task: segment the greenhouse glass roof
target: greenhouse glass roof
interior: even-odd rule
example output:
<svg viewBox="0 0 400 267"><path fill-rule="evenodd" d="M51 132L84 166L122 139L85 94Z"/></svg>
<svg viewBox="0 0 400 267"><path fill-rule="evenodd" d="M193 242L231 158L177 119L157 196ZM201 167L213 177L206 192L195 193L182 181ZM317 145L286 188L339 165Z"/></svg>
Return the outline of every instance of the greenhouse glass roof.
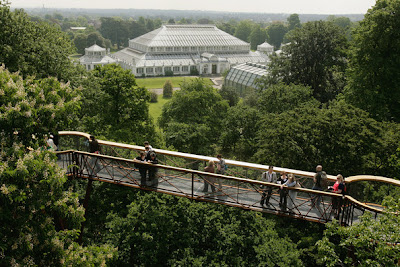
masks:
<svg viewBox="0 0 400 267"><path fill-rule="evenodd" d="M138 37L130 41L133 43L139 44L148 47L190 47L213 46L241 46L248 47L249 44L219 29L213 25L163 25L163 26L153 31Z"/></svg>
<svg viewBox="0 0 400 267"><path fill-rule="evenodd" d="M226 83L231 85L235 84L244 85L242 86L257 88L255 84L256 80L267 74L267 67L268 66L259 64L253 63L243 63L245 64L240 64L236 66L232 67L225 79Z"/></svg>

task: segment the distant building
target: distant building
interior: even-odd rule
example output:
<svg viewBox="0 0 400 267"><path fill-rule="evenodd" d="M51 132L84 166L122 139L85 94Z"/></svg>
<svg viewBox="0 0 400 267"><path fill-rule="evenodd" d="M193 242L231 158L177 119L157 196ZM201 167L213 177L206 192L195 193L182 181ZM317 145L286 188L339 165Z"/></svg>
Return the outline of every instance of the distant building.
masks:
<svg viewBox="0 0 400 267"><path fill-rule="evenodd" d="M116 60L110 57L107 52L106 49L96 45L96 44L88 48L85 48L85 55L80 58L79 60L80 64L85 66L86 70L93 70L96 65L100 65L102 66L107 64L116 63Z"/></svg>
<svg viewBox="0 0 400 267"><path fill-rule="evenodd" d="M257 46L257 51L262 52L268 55L269 55L273 54L274 50L274 47L268 43L266 42L263 43Z"/></svg>
<svg viewBox="0 0 400 267"><path fill-rule="evenodd" d="M224 81L224 85L231 87L236 88L240 95L248 88L252 88L259 89L256 83L258 79L262 77L267 75L267 66L265 65L253 63L244 63L232 67L228 73Z"/></svg>
<svg viewBox="0 0 400 267"><path fill-rule="evenodd" d="M239 39L219 29L213 25L164 25L153 31L138 37L129 41L129 47L115 53L112 56L123 68L131 70L137 76L159 76L169 72L175 75L188 75L197 73L201 75L220 74L232 66L246 62L261 63L265 64L269 58L265 53L257 51L255 52L250 51L250 44Z"/></svg>

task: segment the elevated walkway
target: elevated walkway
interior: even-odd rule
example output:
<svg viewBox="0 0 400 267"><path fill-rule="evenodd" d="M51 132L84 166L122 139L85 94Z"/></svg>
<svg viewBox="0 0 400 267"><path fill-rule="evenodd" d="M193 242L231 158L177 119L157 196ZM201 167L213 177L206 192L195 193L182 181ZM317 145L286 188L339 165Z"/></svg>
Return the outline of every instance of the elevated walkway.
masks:
<svg viewBox="0 0 400 267"><path fill-rule="evenodd" d="M322 223L330 222L335 217L342 225L350 225L359 220L360 216L366 212L372 213L375 218L382 213L383 208L378 205L361 203L350 196L344 196L328 192L311 190L312 178L315 173L276 167L273 169L278 172L283 171L295 174L298 181L303 187L299 188L287 188L281 189L280 185L268 183L257 180L268 167L264 165L229 160L225 160L229 167L226 175L221 175L204 172L198 169L210 160L216 160L216 158L165 150L155 149L160 164L154 165L147 163L140 163L133 159L137 157L139 151L144 151L144 147L99 140L102 150L102 155L86 153L88 134L79 132L70 132L64 131L59 133L60 137L59 148L63 150L59 152L59 165L67 170L67 175L80 178L112 183L135 188L178 196L200 201L211 202L250 210ZM157 169L157 178L146 182L146 186L142 186L137 166L142 165ZM363 180L385 182L393 185L400 186L400 182L391 178L368 176L356 176L345 179L347 183ZM260 205L261 198L265 198L263 188L273 188L269 206L265 208ZM205 184L209 184L208 192L203 191ZM339 208L335 209L332 203L340 203ZM327 176L332 182L336 181L334 176ZM319 205L313 205L315 199L319 198ZM215 193L210 189L215 185Z"/></svg>

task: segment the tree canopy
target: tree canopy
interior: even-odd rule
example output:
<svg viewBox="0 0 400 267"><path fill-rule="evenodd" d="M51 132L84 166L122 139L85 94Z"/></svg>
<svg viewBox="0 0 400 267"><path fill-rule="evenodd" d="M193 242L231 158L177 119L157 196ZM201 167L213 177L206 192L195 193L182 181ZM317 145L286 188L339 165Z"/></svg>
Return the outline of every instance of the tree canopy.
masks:
<svg viewBox="0 0 400 267"><path fill-rule="evenodd" d="M348 87L346 91L346 96L349 101L358 107L370 112L372 116L380 120L389 120L400 121L400 76L398 75L400 68L399 60L400 56L400 34L398 30L400 26L400 1L382 0L378 0L373 8L369 10L354 32L349 61L348 82Z"/></svg>
<svg viewBox="0 0 400 267"><path fill-rule="evenodd" d="M124 70L121 66L114 64L108 64L108 65L97 67L90 73L88 78L84 80L83 103L82 107L83 111L82 115L84 122L87 131L116 140L130 142L136 142L141 143L147 139L154 140L155 133L153 123L149 116L148 109L148 103L150 99L149 93L145 88L137 86L135 77L130 70Z"/></svg>
<svg viewBox="0 0 400 267"><path fill-rule="evenodd" d="M345 50L347 46L347 40L342 30L331 22L317 21L305 23L302 28L298 28L290 32L287 37L290 42L282 48L282 53L273 57L269 66L271 75L267 78L273 83L280 80L286 83L302 84L313 88L314 97L323 102L333 99L342 89L344 85L344 72L346 64L345 55Z"/></svg>
<svg viewBox="0 0 400 267"><path fill-rule="evenodd" d="M351 266L355 265L368 266L398 266L399 262L400 250L398 243L400 236L400 223L398 213L400 209L399 199L387 198L383 204L388 210L376 219L373 218L369 212L365 214L360 222L354 225L345 227L334 223L328 224L323 238L317 244L320 262L327 266Z"/></svg>
<svg viewBox="0 0 400 267"><path fill-rule="evenodd" d="M56 77L65 81L69 80L74 68L69 56L74 50L73 46L68 36L59 29L45 22L35 22L31 21L29 16L22 10L18 10L10 11L10 7L0 1L0 63L4 63L11 72L19 71L25 78L30 75L34 75L39 78L45 78L49 76Z"/></svg>
<svg viewBox="0 0 400 267"><path fill-rule="evenodd" d="M281 45L284 37L287 32L287 28L283 23L279 22L280 23L276 22L278 23L274 23L268 27L267 27L266 31L267 35L267 41L277 49L280 48Z"/></svg>
<svg viewBox="0 0 400 267"><path fill-rule="evenodd" d="M164 128L167 145L172 145L180 151L199 154L203 153L206 154L214 152L212 148L217 142L221 129L222 121L225 116L228 106L227 101L222 99L221 95L212 86L206 85L202 79L196 79L181 85L181 90L177 91L169 102L164 105L161 117L159 122L161 127Z"/></svg>
<svg viewBox="0 0 400 267"><path fill-rule="evenodd" d="M110 215L108 225L109 240L113 244L120 244L118 258L114 264L119 265L138 265L153 266L157 265L208 266L212 265L231 266L255 265L260 266L276 266L303 265L299 259L299 252L294 244L288 240L280 237L274 229L274 223L264 218L259 214L245 212L239 209L229 208L223 206L192 202L186 199L163 195L148 194L127 206L128 214L121 216L116 214Z"/></svg>
<svg viewBox="0 0 400 267"><path fill-rule="evenodd" d="M3 66L0 67L0 123L1 133L7 138L3 140L10 148L14 142L21 142L25 145L35 147L38 140L42 140L43 135L63 129L73 129L77 124L77 114L80 109L80 97L79 90L73 89L67 84L61 83L54 78L47 78L38 80L32 79L24 79L16 73L12 74Z"/></svg>
<svg viewBox="0 0 400 267"><path fill-rule="evenodd" d="M278 114L269 114L263 117L257 139L259 148L255 156L256 162L312 171L317 164L322 164L328 173L340 173L346 176L350 174L354 175L363 173L367 161L366 157L378 147L377 138L380 134L381 129L376 121L368 117L368 113L340 101L332 104L327 108L306 105Z"/></svg>

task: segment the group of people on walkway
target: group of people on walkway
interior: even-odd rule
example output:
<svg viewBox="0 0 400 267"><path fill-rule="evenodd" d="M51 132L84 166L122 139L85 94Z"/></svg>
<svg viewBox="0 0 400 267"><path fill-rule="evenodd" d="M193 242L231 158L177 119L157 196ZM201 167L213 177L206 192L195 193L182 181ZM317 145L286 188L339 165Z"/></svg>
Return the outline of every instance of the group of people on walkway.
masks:
<svg viewBox="0 0 400 267"><path fill-rule="evenodd" d="M278 179L276 172L273 171L274 166L269 166L269 170L262 174L261 180L268 183L279 184L280 186L278 190L279 198L279 206L281 211L293 213L296 206L295 204L295 200L297 196L297 190L288 190L287 187L302 187L296 180L295 175L291 173L287 175L286 171L282 171ZM346 190L343 176L340 174L337 175L337 180L332 187L327 187L327 175L322 169L322 165L318 165L316 168L316 172L313 178L313 190L328 191L338 194L345 194ZM264 208L270 208L270 200L274 186L262 185L261 188L261 198L260 205ZM338 219L341 211L342 203L342 198L334 197L332 199L332 211L334 214L336 219ZM313 208L317 208L319 214L322 215L320 204L321 206L321 195L316 194L312 197L310 206Z"/></svg>
<svg viewBox="0 0 400 267"><path fill-rule="evenodd" d="M280 210L292 214L296 207L295 202L298 190L287 190L291 187L301 187L293 173L288 174L284 171L281 172L279 178L273 166L269 166L268 171L262 173L261 181L278 185L279 203ZM158 188L158 168L152 164L158 164L157 155L147 140L144 144L145 151L141 151L139 156L135 160L135 166L139 171L141 179L140 184L143 187L149 186ZM334 185L328 188L327 183L327 175L322 169L322 165L317 165L316 172L313 178L313 190L324 191L330 190L331 192L344 195L346 191L343 175L337 174L337 180ZM217 160L210 160L204 170L205 172L214 173L225 175L227 166L221 154L216 155ZM210 187L213 193L222 189L222 180L215 177L206 175L204 178L204 183L203 192L208 192ZM270 208L270 201L273 191L277 186L261 185L261 196L260 205L264 208ZM337 219L339 218L342 206L342 198L336 197L332 197L332 211ZM95 137L92 134L89 139L89 153L101 154L101 148ZM311 200L310 206L317 209L321 215L320 207L322 198L320 194L315 194ZM91 157L91 170L89 175L95 175L99 170L99 163L97 157ZM56 147L51 135L46 141L49 147Z"/></svg>
<svg viewBox="0 0 400 267"><path fill-rule="evenodd" d="M145 164L140 164L139 162L145 163L158 164L158 161L157 156L151 145L150 145L148 141L145 141L144 144L145 151L141 151L138 156L135 160L139 163L135 163L135 167L139 170L141 181L140 185L143 187L149 186L157 188L158 184L158 169L156 166Z"/></svg>
<svg viewBox="0 0 400 267"><path fill-rule="evenodd" d="M274 166L269 166L268 171L263 173L261 180L270 183L279 184L280 186L278 190L279 196L279 206L282 211L289 211L289 213L293 213L294 203L297 196L297 190L291 190L290 189L288 193L287 187L299 187L300 185L296 180L294 174L290 173L289 175L284 171L280 173L280 177L278 179L276 172L273 171ZM270 208L270 200L272 193L273 187L265 185L266 186L261 186L262 194L260 203L263 208ZM289 197L289 203L288 200L288 195Z"/></svg>
<svg viewBox="0 0 400 267"><path fill-rule="evenodd" d="M145 151L141 151L138 157L135 158L135 166L139 171L141 179L140 186L144 187L148 186L157 187L158 185L158 168L155 166L147 164L139 164L144 163L158 164L158 160L155 152L149 142L145 140L144 145ZM94 177L100 171L100 167L99 158L91 156L90 159L90 166L88 166L89 176ZM97 139L92 135L88 139L89 152L95 154L101 154L101 147Z"/></svg>
<svg viewBox="0 0 400 267"><path fill-rule="evenodd" d="M205 172L214 173L224 175L226 170L227 166L224 159L223 159L221 154L216 155L217 161L210 160L207 165L204 169ZM204 179L204 186L202 191L204 192L208 192L209 185L211 187L212 193L215 193L216 189L216 183L218 187L218 190L221 190L222 186L222 180L214 177L212 176L205 176Z"/></svg>

